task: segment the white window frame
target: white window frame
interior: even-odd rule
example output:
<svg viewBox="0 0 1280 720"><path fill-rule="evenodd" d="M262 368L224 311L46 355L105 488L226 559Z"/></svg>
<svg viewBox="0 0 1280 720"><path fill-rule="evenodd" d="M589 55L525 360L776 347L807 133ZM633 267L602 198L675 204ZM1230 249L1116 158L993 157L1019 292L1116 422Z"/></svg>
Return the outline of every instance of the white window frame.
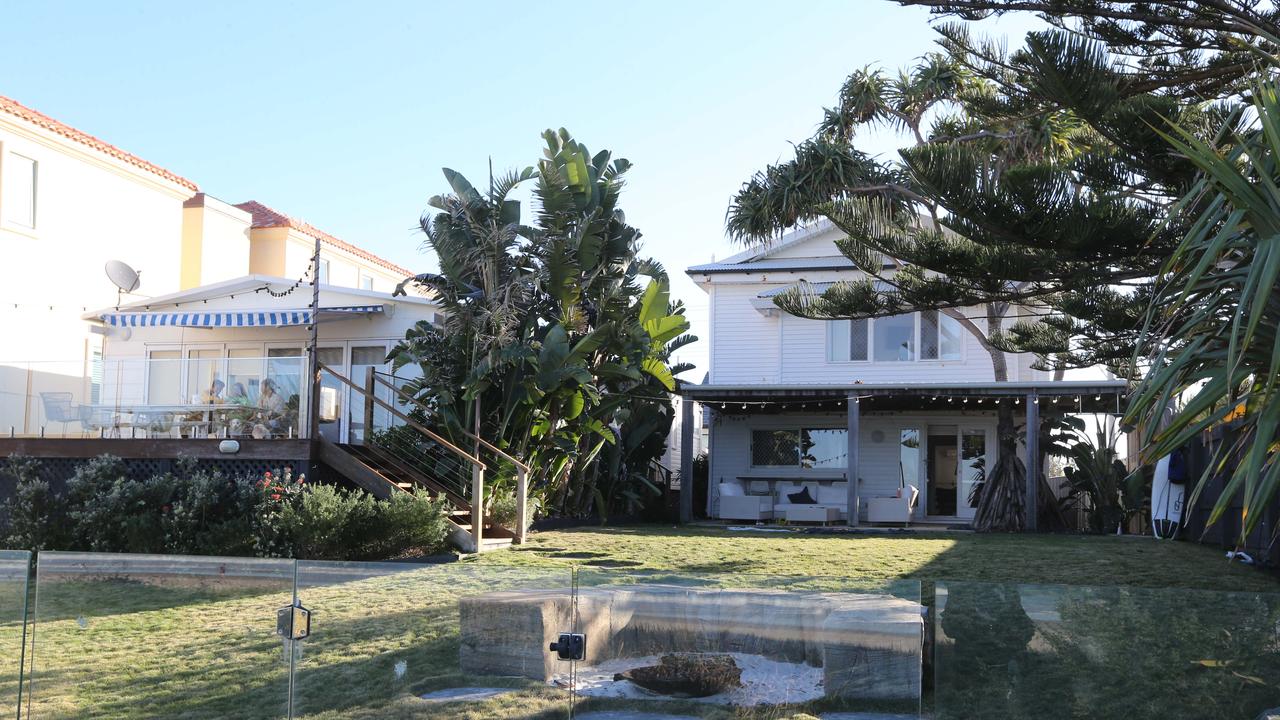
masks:
<svg viewBox="0 0 1280 720"><path fill-rule="evenodd" d="M949 359L939 358L922 359L922 336L921 311L911 311L914 337L913 359L902 361L875 361L874 336L874 324L878 318L866 318L867 346L867 359L837 359L834 354L836 348L833 337L836 323L852 323L852 320L838 320L826 321L825 337L826 363L839 365L858 364L875 364L889 366L900 366L915 363L965 363L967 347L965 336L966 331L961 324L960 349L958 357ZM945 314L939 311L940 323Z"/></svg>
<svg viewBox="0 0 1280 720"><path fill-rule="evenodd" d="M319 260L319 268L317 272L317 282L323 285L331 285L331 261L322 257Z"/></svg>
<svg viewBox="0 0 1280 720"><path fill-rule="evenodd" d="M374 280L373 276L363 272L359 272L358 277L359 289L364 290L373 291ZM367 282L368 287L364 287Z"/></svg>
<svg viewBox="0 0 1280 720"><path fill-rule="evenodd" d="M0 227L19 234L35 237L40 224L39 186L40 182L40 160L13 150L10 144L0 143ZM5 179L8 175L11 157L16 155L31 162L32 172L31 185L31 225L13 220L8 201L9 189L5 187Z"/></svg>

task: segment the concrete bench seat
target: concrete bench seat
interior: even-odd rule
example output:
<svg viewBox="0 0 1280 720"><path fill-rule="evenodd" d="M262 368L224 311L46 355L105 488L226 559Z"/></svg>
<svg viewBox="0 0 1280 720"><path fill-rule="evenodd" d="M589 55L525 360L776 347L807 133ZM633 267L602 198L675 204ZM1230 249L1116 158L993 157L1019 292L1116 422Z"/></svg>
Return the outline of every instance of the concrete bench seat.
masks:
<svg viewBox="0 0 1280 720"><path fill-rule="evenodd" d="M578 592L578 631L587 634L587 665L620 658L641 657L672 652L736 652L823 668L827 697L870 699L910 699L920 697L924 621L921 604L890 596L852 593L789 592L776 590L691 588L656 584L583 588ZM567 589L492 592L460 599L461 669L483 675L515 675L546 681L568 668L547 649L560 633L573 630L571 594Z"/></svg>

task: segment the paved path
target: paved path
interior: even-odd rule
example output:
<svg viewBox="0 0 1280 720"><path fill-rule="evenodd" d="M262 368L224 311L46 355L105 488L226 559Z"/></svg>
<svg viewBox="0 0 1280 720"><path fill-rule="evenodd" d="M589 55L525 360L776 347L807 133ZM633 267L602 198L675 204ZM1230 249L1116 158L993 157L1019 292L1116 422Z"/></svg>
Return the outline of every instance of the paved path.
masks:
<svg viewBox="0 0 1280 720"><path fill-rule="evenodd" d="M432 703L461 702L477 702L515 691L510 688L463 687L465 688L453 688L436 691L420 696L424 701Z"/></svg>

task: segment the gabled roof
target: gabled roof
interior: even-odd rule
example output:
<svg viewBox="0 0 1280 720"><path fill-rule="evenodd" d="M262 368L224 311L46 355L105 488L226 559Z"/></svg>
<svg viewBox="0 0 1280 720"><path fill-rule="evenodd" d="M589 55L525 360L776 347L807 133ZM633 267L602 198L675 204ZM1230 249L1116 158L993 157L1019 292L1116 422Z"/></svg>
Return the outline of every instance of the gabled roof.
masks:
<svg viewBox="0 0 1280 720"><path fill-rule="evenodd" d="M264 228L287 227L301 232L370 262L405 277L413 276L415 273L363 249L339 239L303 221L296 219L256 201L248 201L234 206L250 213L252 217L251 226L255 228Z"/></svg>
<svg viewBox="0 0 1280 720"><path fill-rule="evenodd" d="M11 115L133 166L156 175L196 192L198 187L194 182L140 158L82 131L78 130L4 96L0 96L0 113Z"/></svg>
<svg viewBox="0 0 1280 720"><path fill-rule="evenodd" d="M218 309L229 303L219 301L234 300L237 295L247 297L251 294L260 297L256 304L305 308L311 303L311 290L309 286L302 287L282 299L268 294L260 294L260 289L269 288L279 293L293 286L298 280L255 274L209 284L160 296L135 300L83 314L82 319L95 320L107 311L128 310L166 310L198 303L211 309ZM390 293L329 285L320 285L325 304L336 298L351 299L355 302L425 306L437 305L431 299L412 295L394 296Z"/></svg>
<svg viewBox="0 0 1280 720"><path fill-rule="evenodd" d="M689 274L739 273L766 271L841 270L857 268L850 259L842 255L826 255L806 257L792 257L778 258L772 257L783 250L803 243L836 230L836 226L828 220L824 219L810 225L787 232L777 241L762 247L750 249L717 262L692 266L685 271Z"/></svg>

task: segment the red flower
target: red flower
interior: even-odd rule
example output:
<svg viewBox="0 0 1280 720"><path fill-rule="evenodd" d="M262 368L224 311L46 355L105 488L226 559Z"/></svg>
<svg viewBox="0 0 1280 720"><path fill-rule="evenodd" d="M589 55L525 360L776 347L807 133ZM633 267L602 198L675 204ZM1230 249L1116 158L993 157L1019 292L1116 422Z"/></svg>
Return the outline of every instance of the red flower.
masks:
<svg viewBox="0 0 1280 720"><path fill-rule="evenodd" d="M264 474L265 479L266 478L270 478L272 477L272 473L270 471L266 471Z"/></svg>
<svg viewBox="0 0 1280 720"><path fill-rule="evenodd" d="M281 495L277 493L275 493L271 495L271 496L273 500L279 500L281 499Z"/></svg>

